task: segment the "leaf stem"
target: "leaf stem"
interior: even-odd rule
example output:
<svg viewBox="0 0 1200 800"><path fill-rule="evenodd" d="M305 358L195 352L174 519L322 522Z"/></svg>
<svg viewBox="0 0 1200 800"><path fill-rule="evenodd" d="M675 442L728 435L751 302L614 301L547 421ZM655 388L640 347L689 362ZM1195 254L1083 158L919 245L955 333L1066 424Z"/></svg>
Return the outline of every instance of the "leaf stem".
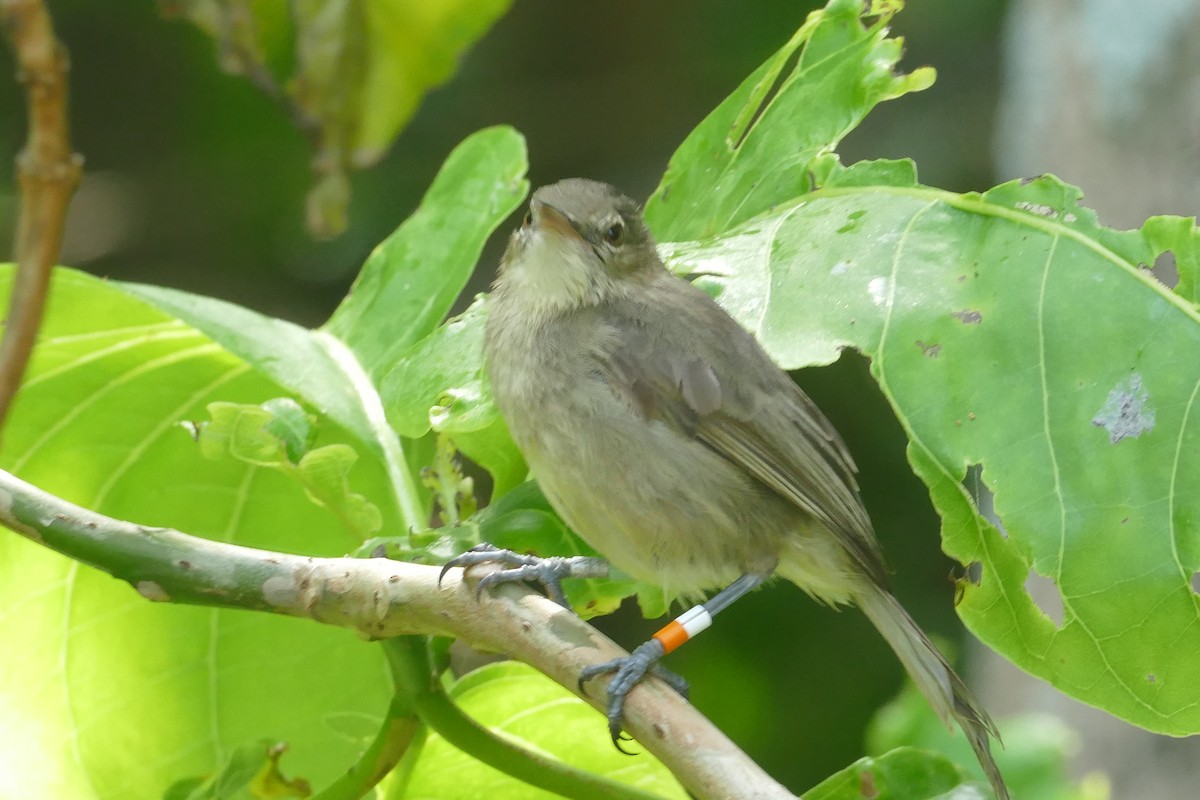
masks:
<svg viewBox="0 0 1200 800"><path fill-rule="evenodd" d="M420 731L420 719L413 711L411 703L397 690L390 704L378 734L356 763L341 777L312 796L309 800L357 800L378 784L400 761Z"/></svg>
<svg viewBox="0 0 1200 800"><path fill-rule="evenodd" d="M604 776L577 769L566 763L526 748L515 740L501 737L466 714L446 694L441 684L431 672L423 640L416 637L398 637L382 642L397 686L409 691L408 699L426 724L453 745L471 756L528 784L570 798L624 800L662 800L660 796L612 780Z"/></svg>
<svg viewBox="0 0 1200 800"><path fill-rule="evenodd" d="M422 504L423 493L405 458L400 438L389 425L377 390L355 355L342 340L323 330L316 330L312 332L316 341L323 347L346 377L360 401L365 416L381 447L387 472L399 513L408 531L424 530L429 526Z"/></svg>

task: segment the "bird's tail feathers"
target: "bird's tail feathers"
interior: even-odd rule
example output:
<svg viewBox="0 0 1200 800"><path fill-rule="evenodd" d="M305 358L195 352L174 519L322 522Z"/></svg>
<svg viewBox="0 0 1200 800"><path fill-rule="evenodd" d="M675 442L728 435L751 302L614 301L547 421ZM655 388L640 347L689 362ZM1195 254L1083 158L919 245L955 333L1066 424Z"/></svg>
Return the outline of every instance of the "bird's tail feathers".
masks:
<svg viewBox="0 0 1200 800"><path fill-rule="evenodd" d="M992 786L998 800L1010 800L1007 788L991 753L989 737L1000 738L995 725L964 683L896 599L882 587L872 586L856 595L856 602L892 648L917 686L947 727L956 722L964 732Z"/></svg>

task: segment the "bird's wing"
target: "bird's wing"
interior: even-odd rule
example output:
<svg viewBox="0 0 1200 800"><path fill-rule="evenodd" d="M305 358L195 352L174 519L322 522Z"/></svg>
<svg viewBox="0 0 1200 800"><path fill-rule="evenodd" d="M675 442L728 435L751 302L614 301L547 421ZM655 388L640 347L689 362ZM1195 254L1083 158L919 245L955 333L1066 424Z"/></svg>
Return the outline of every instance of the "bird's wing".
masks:
<svg viewBox="0 0 1200 800"><path fill-rule="evenodd" d="M612 319L615 340L607 350L604 370L615 391L643 418L662 421L683 435L696 439L826 526L861 567L881 587L887 583L883 558L869 519L858 497L854 463L840 436L816 406L766 354L751 335L714 305L700 320L682 320L674 330L690 330L694 335L686 341L654 334L632 319ZM686 315L698 303L712 302L697 289L681 282L680 290L697 293L679 310ZM669 302L658 311L670 315L674 310Z"/></svg>

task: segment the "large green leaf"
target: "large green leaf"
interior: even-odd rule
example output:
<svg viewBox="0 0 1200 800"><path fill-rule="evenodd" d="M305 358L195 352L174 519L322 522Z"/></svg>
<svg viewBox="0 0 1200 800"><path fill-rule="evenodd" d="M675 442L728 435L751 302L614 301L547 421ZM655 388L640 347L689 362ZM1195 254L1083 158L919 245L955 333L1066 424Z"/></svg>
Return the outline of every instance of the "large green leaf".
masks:
<svg viewBox="0 0 1200 800"><path fill-rule="evenodd" d="M896 165L865 164L848 172L826 158L811 166L820 188L711 241L673 249L671 260L679 269L699 269L726 305L787 368L832 361L845 345L870 355L872 370L910 437L909 456L942 515L945 551L965 564L982 565L981 580L964 583L959 612L975 633L1019 665L1073 695L1150 729L1179 735L1200 731L1200 667L1190 654L1200 648L1200 603L1191 581L1200 566L1200 499L1191 490L1200 480L1200 415L1193 413L1200 385L1200 316L1192 305L1154 281L1140 265L1152 263L1164 241L1100 228L1092 212L1077 205L1077 191L1049 177L965 197L918 186ZM1023 590L1031 570L1052 580L1062 597L1064 619L1057 625ZM970 465L981 465L1003 532L983 518L962 484ZM1190 246L1196 234L1190 228L1174 245Z"/></svg>
<svg viewBox="0 0 1200 800"><path fill-rule="evenodd" d="M1154 217L1142 231L1119 232L1100 227L1093 212L1078 205L1079 191L1050 177L1001 186L981 195L959 195L920 186L908 162L872 162L845 169L825 150L876 101L914 87L915 78L888 74L900 51L878 24L863 28L854 3L836 0L810 20L787 49L802 45L795 70L769 99L764 87L783 66L781 52L709 116L681 147L646 212L660 238L691 236L700 240L662 248L674 269L695 275L789 369L834 361L845 346L870 355L873 372L909 435L909 456L943 518L943 547L963 564L981 566L979 580L963 582L959 613L976 634L1021 666L1072 695L1151 729L1181 735L1199 731L1200 607L1193 580L1200 565L1200 418L1200 319L1192 300L1198 237L1193 220ZM1035 604L1023 586L1034 573L1050 579L1062 597L1062 621L1057 622ZM1175 252L1183 278L1178 295L1156 282L1145 269L1166 248ZM1003 529L988 522L962 483L976 464Z"/></svg>
<svg viewBox="0 0 1200 800"><path fill-rule="evenodd" d="M350 633L297 620L245 612L179 607L148 602L127 585L12 534L0 537L0 637L8 654L0 663L0 797L155 798L177 779L213 771L234 746L264 737L291 743L290 765L317 786L339 774L356 758L358 747L327 730L321 720L339 711L382 716L389 684L379 652ZM42 336L7 427L0 465L57 495L106 514L150 525L173 526L221 540L293 552L336 555L354 548L358 538L342 528L333 514L309 501L299 482L235 459L207 459L181 421L206 418L205 404L218 399L253 404L279 395L282 388L202 334L104 281L61 269L56 273ZM378 458L362 457L349 475L353 487L372 496L388 496L388 477ZM359 443L327 421L319 429L316 444ZM7 297L12 272L3 270L0 294ZM385 512L386 527L398 528L395 512Z"/></svg>
<svg viewBox="0 0 1200 800"><path fill-rule="evenodd" d="M324 331L310 331L227 303L155 287L108 283L63 269L56 274L46 326L7 429L1 465L55 494L108 515L282 551L334 555L351 551L379 519L384 534L424 527L429 495L414 481L412 451L424 455L420 440L402 452L400 440L387 424L369 371L435 327L472 268L483 241L523 193L524 145L512 129L496 128L472 136L453 153L416 216L373 256L355 294ZM11 535L0 538L0 638L24 655L0 666L0 717L4 722L0 761L0 796L156 798L172 781L213 771L232 747L267 736L288 741L303 777L318 786L347 768L360 744L336 736L319 722L333 713L382 714L387 683L379 653L350 634L286 618L146 603L125 585ZM304 474L258 466L234 455L257 439L239 426L239 445L225 458L209 459L181 423L207 419L207 405L217 401L252 407L290 392L317 412L317 436L296 467Z"/></svg>

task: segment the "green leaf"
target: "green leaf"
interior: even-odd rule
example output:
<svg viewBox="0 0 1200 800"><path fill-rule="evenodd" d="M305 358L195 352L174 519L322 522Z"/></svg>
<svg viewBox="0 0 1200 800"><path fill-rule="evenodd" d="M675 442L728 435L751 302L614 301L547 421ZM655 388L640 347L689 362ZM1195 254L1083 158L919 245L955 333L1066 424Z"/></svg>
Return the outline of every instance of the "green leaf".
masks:
<svg viewBox="0 0 1200 800"><path fill-rule="evenodd" d="M299 404L290 398L274 398L261 404L261 408L271 414L265 425L265 430L283 443L288 462L296 463L306 451L310 449L315 437L314 421Z"/></svg>
<svg viewBox="0 0 1200 800"><path fill-rule="evenodd" d="M378 403L368 382L354 378L362 372L345 347L337 347L337 342L287 321L266 316L232 303L163 287L142 284L116 283L117 287L131 296L142 299L202 332L231 353L244 360L273 381L302 397L321 413L351 431L363 442L378 449L380 445L379 426L372 418L372 406Z"/></svg>
<svg viewBox="0 0 1200 800"><path fill-rule="evenodd" d="M964 564L982 564L982 581L964 584L959 611L973 632L1016 663L1070 694L1152 730L1180 735L1200 731L1200 710L1193 701L1200 668L1188 654L1200 647L1200 604L1191 582L1200 565L1196 533L1200 499L1187 489L1200 479L1200 415L1193 412L1200 389L1200 317L1194 307L1150 278L1140 265L1153 262L1157 241L1145 231L1118 232L1100 227L1093 212L1078 205L1079 191L1050 177L1000 186L983 195L957 195L913 185L848 180L834 169L829 184L711 241L670 250L677 269L701 269L724 303L786 368L833 361L841 347L852 346L872 357L872 371L908 433L910 458L942 515L944 549ZM1036 606L1023 587L1031 572L1051 579L1063 598L1064 618L1060 626ZM1004 534L981 516L961 483L973 464L981 464Z"/></svg>
<svg viewBox="0 0 1200 800"><path fill-rule="evenodd" d="M277 467L289 462L286 443L267 429L273 417L270 411L260 405L241 404L219 401L208 404L207 409L211 417L210 421L195 423L200 451L205 457L214 459L232 458L257 466Z"/></svg>
<svg viewBox="0 0 1200 800"><path fill-rule="evenodd" d="M805 800L932 800L975 800L981 796L979 789L965 782L955 765L942 756L929 752L906 747L894 750L878 757L865 757L831 776L803 794Z"/></svg>
<svg viewBox="0 0 1200 800"><path fill-rule="evenodd" d="M523 139L511 128L486 129L466 139L451 155L418 209L368 260L350 296L339 307L324 330L312 331L229 303L154 286L119 283L126 292L149 301L197 328L351 432L385 465L392 478L393 496L408 529L425 526L429 499L412 478L412 461L388 426L372 376L381 378L398 354L429 333L439 323L472 270L484 240L526 192ZM503 486L512 485L520 468L505 434L492 426L492 432L473 428L463 451L477 453ZM408 390L402 385L393 388L392 402L405 402ZM420 438L424 431L408 434Z"/></svg>
<svg viewBox="0 0 1200 800"><path fill-rule="evenodd" d="M469 137L450 154L416 211L370 255L349 294L322 329L346 342L372 378L379 379L396 363L397 357L439 325L464 287L488 237L528 193L524 139L510 127L488 128Z"/></svg>
<svg viewBox="0 0 1200 800"><path fill-rule="evenodd" d="M350 532L364 538L382 527L382 516L378 507L362 495L350 491L348 475L359 455L347 444L332 444L310 449L312 435L307 418L298 404L286 398L276 398L258 405L215 402L207 406L213 420L197 425L199 450L208 458L233 458L252 465L276 469L300 483L310 500L329 509Z"/></svg>
<svg viewBox="0 0 1200 800"><path fill-rule="evenodd" d="M1155 256L1168 251L1172 253L1179 278L1175 290L1179 295L1193 303L1200 302L1200 231L1196 226L1196 217L1162 216L1150 217L1142 228Z"/></svg>
<svg viewBox="0 0 1200 800"><path fill-rule="evenodd" d="M813 12L792 39L748 78L693 131L673 155L661 183L646 205L646 220L661 241L702 240L769 210L779 200L797 196L808 188L810 161L833 148L877 103L929 87L934 79L933 69L924 66L907 75L894 70L902 51L902 42L887 37L887 22L903 4L894 0L874 1L866 14L879 17L870 27L864 26L862 0L832 0L825 9Z"/></svg>
<svg viewBox="0 0 1200 800"><path fill-rule="evenodd" d="M216 0L179 0L170 10L188 18L216 40L218 60L226 71L249 76L274 99L288 101L294 122L313 141L315 182L309 193L307 214L310 231L319 236L339 235L346 228L351 189L348 170L373 165L382 157L429 91L452 76L463 52L478 40L508 8L512 0L443 0L434 4L415 0L295 0L287 4L272 2L227 3Z"/></svg>
<svg viewBox="0 0 1200 800"><path fill-rule="evenodd" d="M463 52L486 33L494 22L508 10L512 0L442 0L434 4L416 0L371 0L364 4L366 23L366 71L357 112L359 116L352 141L352 156L355 166L368 166L378 161L414 112L425 94L448 79L456 69Z"/></svg>
<svg viewBox="0 0 1200 800"><path fill-rule="evenodd" d="M380 652L348 631L270 615L148 602L127 585L12 534L0 536L0 641L22 657L8 660L0 671L0 795L7 797L154 798L183 776L214 773L238 744L263 737L288 742L306 777L319 786L344 772L361 749L313 723L334 712L380 716L388 703L390 682ZM101 513L151 526L171 526L223 541L283 551L339 556L358 544L326 509L312 507L300 486L277 472L232 459L209 460L179 423L204 417L206 405L219 400L254 405L280 396L283 388L201 333L108 282L68 270L56 270L41 336L6 429L0 466L54 494ZM391 485L383 462L366 455L354 467L354 486L370 497L388 497ZM319 447L356 441L345 429L324 423L315 442ZM13 270L0 270L0 297L8 298ZM402 530L394 511L384 510L385 525Z"/></svg>
<svg viewBox="0 0 1200 800"><path fill-rule="evenodd" d="M438 327L402 354L382 382L381 394L389 422L404 436L421 437L432 429L451 437L461 451L492 474L494 482L493 496L501 496L524 480L528 469L493 401L482 355L487 298L479 296L465 312Z"/></svg>
<svg viewBox="0 0 1200 800"><path fill-rule="evenodd" d="M487 377L483 365L483 345L486 314L486 298L480 295L465 312L448 320L413 345L401 355L381 383L381 395L389 422L402 435L412 438L423 436L432 429L431 412L446 395L479 398L479 402L472 410L472 418L478 423L481 419L484 425L500 416L487 388Z"/></svg>
<svg viewBox="0 0 1200 800"><path fill-rule="evenodd" d="M452 687L451 697L474 719L506 738L511 738L536 751L667 798L688 798L687 793L664 766L646 752L633 760L614 749L602 720L589 705L531 668L517 662L501 662L488 665L465 675ZM493 800L546 798L558 796L537 790L473 759L470 755L451 747L437 733L430 733L413 768L405 797L436 797L445 800L487 797Z"/></svg>
<svg viewBox="0 0 1200 800"><path fill-rule="evenodd" d="M258 740L237 745L217 772L205 778L187 778L173 784L164 795L164 800L263 800L277 798L305 798L311 794L311 789L304 779L287 780L279 771L279 760L287 748L269 740Z"/></svg>
<svg viewBox="0 0 1200 800"><path fill-rule="evenodd" d="M383 522L382 515L378 507L361 494L350 491L348 478L352 467L358 459L358 455L353 448L345 444L331 444L306 452L297 466L299 479L310 499L322 506L329 508L347 528L360 537L364 537L379 530Z"/></svg>
<svg viewBox="0 0 1200 800"><path fill-rule="evenodd" d="M446 429L459 449L473 461L487 470L493 477L493 494L504 494L519 484L528 476L528 468L522 455L512 440L506 424L502 418L497 417L488 427L478 430L456 431L452 428Z"/></svg>
<svg viewBox="0 0 1200 800"><path fill-rule="evenodd" d="M1013 796L1025 800L1108 800L1108 779L1094 772L1077 781L1070 779L1069 760L1079 749L1079 736L1059 719L1047 714L1031 713L1005 719L999 723L1005 744L994 753ZM974 783L983 788L987 782L970 746L960 732L948 730L912 683L906 683L904 690L873 717L867 736L867 752L883 753L905 744L942 754L973 776Z"/></svg>
<svg viewBox="0 0 1200 800"><path fill-rule="evenodd" d="M1141 231L1110 231L1079 203L1080 191L1049 176L964 196L920 186L908 162L871 162L843 167L829 151L840 136L877 102L923 82L889 74L900 48L878 24L866 29L855 18L857 3L836 1L810 19L788 48L801 44L796 68L764 107L765 86L781 73L783 52L769 61L687 139L646 212L660 239L687 235L697 240L661 247L669 266L697 278L788 369L832 362L846 346L863 351L910 439L909 458L943 518L943 548L965 565L980 565L980 582L963 581L958 611L975 635L1024 668L1071 695L1152 730L1180 736L1200 731L1194 687L1200 683L1200 602L1193 579L1200 567L1200 496L1189 489L1200 481L1200 315L1193 303L1197 232L1191 219L1153 218ZM1036 605L1023 586L1032 575L1049 578L1063 599L1061 624ZM1169 247L1181 265L1180 295L1168 291L1144 269ZM976 464L1004 530L984 517L962 482Z"/></svg>

